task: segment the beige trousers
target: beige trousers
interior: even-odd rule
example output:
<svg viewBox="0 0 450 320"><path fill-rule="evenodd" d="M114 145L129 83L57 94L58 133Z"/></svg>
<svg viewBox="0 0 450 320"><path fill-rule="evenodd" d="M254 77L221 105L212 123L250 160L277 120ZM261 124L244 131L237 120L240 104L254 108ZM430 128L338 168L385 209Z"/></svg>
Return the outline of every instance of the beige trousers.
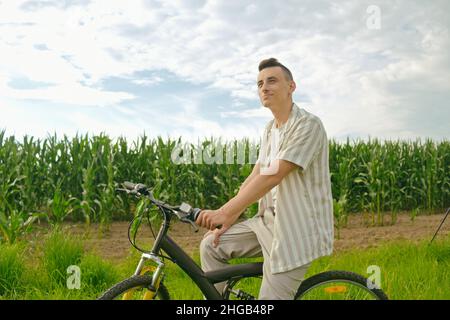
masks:
<svg viewBox="0 0 450 320"><path fill-rule="evenodd" d="M263 269L263 278L258 299L263 300L292 300L294 297L305 275L310 264L305 265L287 272L272 274L270 270L270 254L273 236L273 224L274 218L273 214L270 210L266 210L263 217L256 216L252 218L235 224L220 237L219 244L215 249L213 245L214 235L212 230L205 234L200 246L200 255L202 268L204 272L215 270L223 267L227 265L229 260L234 258L249 257L258 257L263 256L264 260ZM223 282L215 285L221 293L227 283Z"/></svg>

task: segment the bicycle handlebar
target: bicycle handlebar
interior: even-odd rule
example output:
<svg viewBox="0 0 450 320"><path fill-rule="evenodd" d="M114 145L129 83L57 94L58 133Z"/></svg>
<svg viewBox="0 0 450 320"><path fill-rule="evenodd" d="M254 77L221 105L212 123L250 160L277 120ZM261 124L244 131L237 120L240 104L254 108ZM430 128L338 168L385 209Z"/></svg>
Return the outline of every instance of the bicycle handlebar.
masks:
<svg viewBox="0 0 450 320"><path fill-rule="evenodd" d="M122 184L126 189L116 188L117 191L124 191L130 194L138 196L143 195L147 196L151 201L153 203L159 207L164 207L172 212L178 217L180 221L191 224L195 232L198 232L198 227L195 223L202 209L198 208L194 208L190 205L184 202L179 206L172 206L165 203L154 198L151 192L146 185L139 183L136 184L131 182L126 181Z"/></svg>
<svg viewBox="0 0 450 320"><path fill-rule="evenodd" d="M135 191L143 194L147 194L150 192L144 184L137 183L139 184L135 184L131 182L125 181L123 184L126 189L130 191Z"/></svg>

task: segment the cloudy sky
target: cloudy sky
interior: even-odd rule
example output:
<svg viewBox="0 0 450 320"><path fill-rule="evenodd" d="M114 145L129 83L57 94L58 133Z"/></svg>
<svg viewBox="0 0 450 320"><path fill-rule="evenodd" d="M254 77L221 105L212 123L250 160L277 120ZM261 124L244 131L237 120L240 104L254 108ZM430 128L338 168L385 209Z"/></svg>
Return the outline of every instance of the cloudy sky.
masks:
<svg viewBox="0 0 450 320"><path fill-rule="evenodd" d="M257 66L260 60L274 56L291 69L297 84L294 100L302 107L321 117L330 138L340 140L373 137L388 139L427 137L439 140L450 137L450 57L449 22L450 2L446 0L331 1L305 0L266 1L194 0L163 1L149 0L0 0L0 130L6 130L8 135L45 137L49 133L72 136L78 132L96 134L104 132L113 137L124 136L134 139L144 133L152 137L182 137L187 140L213 136L229 139L246 137L258 140L266 123L273 115L259 103L256 86Z"/></svg>

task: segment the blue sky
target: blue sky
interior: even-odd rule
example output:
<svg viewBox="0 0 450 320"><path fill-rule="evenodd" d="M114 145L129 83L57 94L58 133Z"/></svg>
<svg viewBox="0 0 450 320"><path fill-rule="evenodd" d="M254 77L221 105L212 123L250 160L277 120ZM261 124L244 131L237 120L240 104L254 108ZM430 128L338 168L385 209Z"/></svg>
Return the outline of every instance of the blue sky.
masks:
<svg viewBox="0 0 450 320"><path fill-rule="evenodd" d="M450 3L446 1L273 1L164 1L128 0L0 1L0 129L20 137L26 134L41 137L54 133L71 136L78 132L94 134L105 132L113 137L124 136L134 139L144 133L152 137L180 137L192 141L212 136L230 139L243 137L258 140L266 123L273 115L259 103L256 87L257 65L261 59L276 57L292 70L297 86L294 98L298 105L322 118L329 137L339 140L374 137L390 139L432 138L438 140L450 137L450 58L449 21ZM380 25L374 28L369 22L376 18ZM367 8L376 4L379 13Z"/></svg>

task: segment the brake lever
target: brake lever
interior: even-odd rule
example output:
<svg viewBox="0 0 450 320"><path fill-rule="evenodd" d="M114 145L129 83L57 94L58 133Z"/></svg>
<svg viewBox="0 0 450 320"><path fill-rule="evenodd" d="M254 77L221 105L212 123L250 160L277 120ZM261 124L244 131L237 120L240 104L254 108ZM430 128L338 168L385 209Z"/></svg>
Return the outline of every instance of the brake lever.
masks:
<svg viewBox="0 0 450 320"><path fill-rule="evenodd" d="M195 219L193 219L193 214L195 215L197 208L193 208L188 204L183 202L179 207L179 211L175 214L179 217L180 221L190 223L195 232L199 232L199 229L195 222Z"/></svg>
<svg viewBox="0 0 450 320"><path fill-rule="evenodd" d="M195 233L196 231L196 234L199 230L198 226L195 224L196 223L187 218L181 218L180 221L185 222L186 222L190 223Z"/></svg>

